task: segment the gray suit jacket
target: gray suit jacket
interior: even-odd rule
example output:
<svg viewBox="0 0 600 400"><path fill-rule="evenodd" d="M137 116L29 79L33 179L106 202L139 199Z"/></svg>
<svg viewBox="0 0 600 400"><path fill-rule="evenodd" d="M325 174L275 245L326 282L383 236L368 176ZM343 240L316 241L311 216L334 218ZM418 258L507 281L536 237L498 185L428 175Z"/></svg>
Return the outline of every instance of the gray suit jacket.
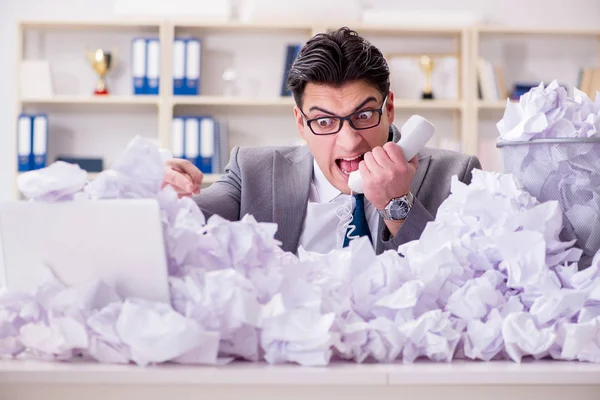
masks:
<svg viewBox="0 0 600 400"><path fill-rule="evenodd" d="M307 146L292 146L288 147L266 147L234 148L223 178L202 190L195 200L208 219L213 213L232 221L241 219L245 214L251 214L258 222L274 222L278 224L276 239L282 242L283 250L296 253L306 213L310 187L313 171L313 157ZM411 191L415 197L415 203L406 220L395 237L392 237L383 220L380 217L378 241L375 246L377 254L390 249L397 249L399 245L419 238L427 223L435 218L438 208L450 193L451 176L456 175L460 181L470 183L472 168L482 169L476 157L439 149L425 148L418 155L419 164L411 186ZM397 141L400 135L397 129L392 126L390 130L390 137Z"/></svg>

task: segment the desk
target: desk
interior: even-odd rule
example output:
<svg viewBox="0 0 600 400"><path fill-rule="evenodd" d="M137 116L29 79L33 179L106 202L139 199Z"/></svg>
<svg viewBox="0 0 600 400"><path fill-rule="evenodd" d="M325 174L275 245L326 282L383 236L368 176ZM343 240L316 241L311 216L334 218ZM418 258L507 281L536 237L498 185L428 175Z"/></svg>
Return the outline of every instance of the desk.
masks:
<svg viewBox="0 0 600 400"><path fill-rule="evenodd" d="M449 365L424 361L410 365L396 364L373 364L335 363L327 367L305 367L289 364L273 366L260 363L237 362L224 366L200 366L164 365L147 367L108 365L89 363L53 363L0 360L0 400L23 400L35 399L54 400L106 400L137 399L152 400L215 399L286 400L307 399L316 400L353 399L396 400L407 399L430 400L469 400L474 399L497 400L600 400L600 364L548 361L529 361L519 365L512 362L474 362L456 361Z"/></svg>

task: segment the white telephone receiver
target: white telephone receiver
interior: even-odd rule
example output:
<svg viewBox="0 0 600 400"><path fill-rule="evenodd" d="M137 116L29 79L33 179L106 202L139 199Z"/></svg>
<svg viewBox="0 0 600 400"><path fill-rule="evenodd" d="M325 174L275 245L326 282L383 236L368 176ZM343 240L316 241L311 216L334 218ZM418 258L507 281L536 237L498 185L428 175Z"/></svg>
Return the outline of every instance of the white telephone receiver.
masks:
<svg viewBox="0 0 600 400"><path fill-rule="evenodd" d="M412 115L401 128L401 138L396 144L402 148L407 161L411 160L425 145L431 138L434 135L435 129L434 125L426 119L418 115ZM364 189L362 179L360 172L357 170L350 173L348 183L350 189L355 193L364 193Z"/></svg>

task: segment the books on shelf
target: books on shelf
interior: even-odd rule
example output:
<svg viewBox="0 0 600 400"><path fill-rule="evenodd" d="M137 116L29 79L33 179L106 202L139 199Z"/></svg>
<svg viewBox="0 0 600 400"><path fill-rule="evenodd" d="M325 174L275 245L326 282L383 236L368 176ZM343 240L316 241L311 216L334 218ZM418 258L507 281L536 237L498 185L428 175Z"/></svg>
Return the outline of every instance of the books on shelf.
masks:
<svg viewBox="0 0 600 400"><path fill-rule="evenodd" d="M598 91L600 91L600 67L593 68L591 67L586 67L584 68L580 68L578 77L577 88L587 94L590 99L594 100L596 97Z"/></svg>
<svg viewBox="0 0 600 400"><path fill-rule="evenodd" d="M18 116L17 131L18 172L24 172L44 168L46 164L48 141L48 118L46 114L27 114L23 113Z"/></svg>
<svg viewBox="0 0 600 400"><path fill-rule="evenodd" d="M501 66L492 64L491 62L480 57L477 62L477 69L478 95L479 99L492 102L505 100L507 97L507 91L504 79L503 70Z"/></svg>
<svg viewBox="0 0 600 400"><path fill-rule="evenodd" d="M191 162L205 174L215 174L223 172L227 159L227 144L224 124L209 116L177 116L172 119L171 150L174 157L179 158L186 159Z"/></svg>

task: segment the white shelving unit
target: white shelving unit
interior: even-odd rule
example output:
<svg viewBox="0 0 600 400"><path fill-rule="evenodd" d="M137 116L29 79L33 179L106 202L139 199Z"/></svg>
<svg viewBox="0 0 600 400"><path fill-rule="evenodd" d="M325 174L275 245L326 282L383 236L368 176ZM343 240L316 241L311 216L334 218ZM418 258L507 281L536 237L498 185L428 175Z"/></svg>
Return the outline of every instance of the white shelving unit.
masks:
<svg viewBox="0 0 600 400"><path fill-rule="evenodd" d="M566 85L569 90L577 84L579 68L586 66L600 66L600 29L538 28L520 28L514 27L480 26L471 29L471 64L476 72L469 76L469 86L474 102L470 104L473 116L468 131L473 132L471 145L481 159L484 169L503 169L500 150L495 149L495 124L502 118L508 99L503 101L486 101L478 99L477 72L476 66L479 58L483 57L502 67L506 86L509 90L515 82L538 84L542 81L546 84L555 79L561 84Z"/></svg>
<svg viewBox="0 0 600 400"><path fill-rule="evenodd" d="M227 122L227 147L238 145L294 144L299 141L292 116L293 98L278 96L283 72L284 44L305 41L315 34L342 26L318 26L281 22L270 24L232 22L145 20L108 21L24 21L19 24L18 62L29 57L43 57L58 63L64 71L70 68L85 76L73 83L62 75L59 80L70 90L56 90L56 94L48 98L22 98L20 92L16 94L17 114L27 110L48 112L50 119L50 142L56 128L66 132L61 136L71 138L56 142L56 147L72 142L71 151L85 145L92 146L86 150L104 156L104 152L120 153L130 136L141 132L162 147L171 148L171 122L174 116L211 114ZM573 38L600 38L600 31L502 28L485 26L468 28L396 27L349 24L386 54L399 52L412 55L429 54L450 54L458 59L457 84L458 94L456 99L421 100L395 97L396 125L414 112L433 119L440 126L437 145L480 156L479 127L482 113L490 114L498 121L506 102L483 102L477 98L477 60L481 52L481 43L489 37L527 37L544 35ZM159 37L161 44L160 94L156 96L133 96L128 60L130 40L137 35L153 35ZM173 96L172 69L173 39L180 35L191 35L202 38L203 45L201 96ZM115 81L108 83L116 90L108 96L94 96L90 94L96 78L90 66L85 64L83 47L93 43L118 43L117 62L121 69ZM241 77L251 84L237 96L223 96L219 87L221 70L228 65L234 66ZM58 128L52 125L54 113L62 118ZM206 178L207 185L215 181L218 175L211 175ZM106 156L106 164L110 163L111 154ZM13 165L17 164L15 151Z"/></svg>

